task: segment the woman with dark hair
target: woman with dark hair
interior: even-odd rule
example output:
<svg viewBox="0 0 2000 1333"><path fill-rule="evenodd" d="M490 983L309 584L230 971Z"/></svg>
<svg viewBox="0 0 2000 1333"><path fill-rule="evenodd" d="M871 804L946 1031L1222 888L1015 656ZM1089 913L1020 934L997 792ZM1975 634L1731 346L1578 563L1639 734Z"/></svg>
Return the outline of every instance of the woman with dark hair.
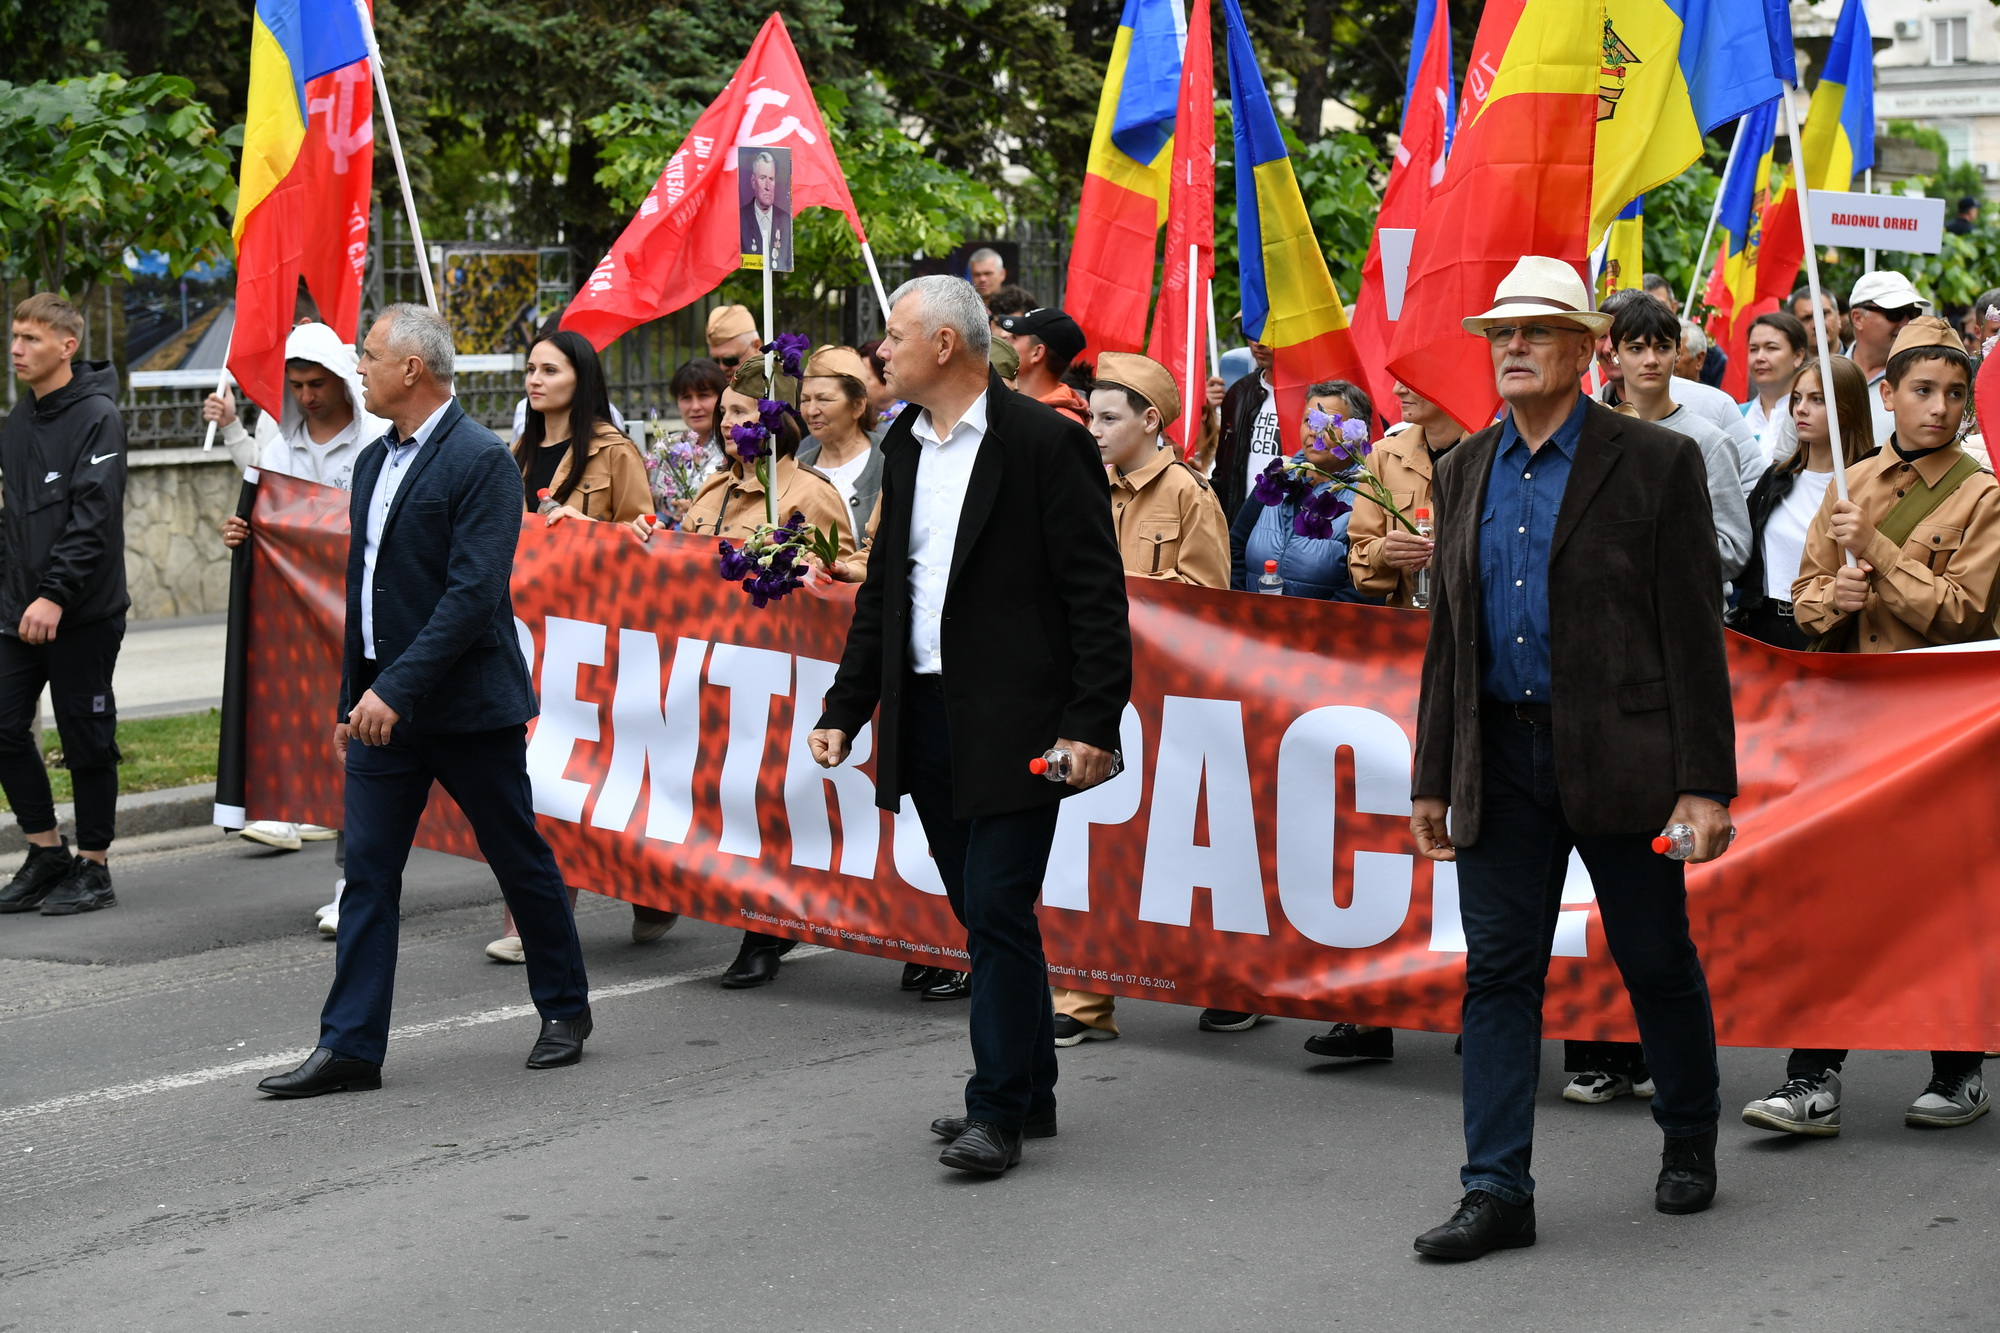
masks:
<svg viewBox="0 0 2000 1333"><path fill-rule="evenodd" d="M527 357L526 382L529 409L522 433L511 448L523 475L525 509L536 510L544 488L559 507L548 515L548 524L568 519L626 522L652 510L650 486L637 446L612 424L608 395L599 359L588 341L572 331L559 330L535 344Z"/></svg>
<svg viewBox="0 0 2000 1333"><path fill-rule="evenodd" d="M1756 440L1757 462L1767 465L1782 458L1781 441L1786 435L1784 424L1790 414L1790 396L1794 380L1811 353L1809 333L1801 321L1782 311L1771 311L1754 318L1746 340L1746 370L1751 396L1742 409L1745 421Z"/></svg>
<svg viewBox="0 0 2000 1333"><path fill-rule="evenodd" d="M1811 640L1793 620L1792 587L1799 574L1808 527L1821 506L1835 465L1818 362L1811 361L1797 374L1790 400L1798 443L1786 459L1769 467L1747 499L1751 529L1750 558L1738 579L1739 601L1728 622L1731 627L1772 646L1797 650L1809 649ZM1876 453L1865 375L1849 358L1836 355L1831 359L1835 402L1840 420L1844 460L1839 465L1845 468Z"/></svg>
<svg viewBox="0 0 2000 1333"><path fill-rule="evenodd" d="M669 390L687 430L694 435L696 445L720 458L718 423L718 405L721 394L728 387L729 373L714 361L704 357L690 360L676 369L669 383Z"/></svg>
<svg viewBox="0 0 2000 1333"><path fill-rule="evenodd" d="M545 526L566 520L628 522L652 511L652 494L638 447L612 424L608 395L599 359L588 341L572 331L556 330L535 343L528 354L526 370L527 412L523 428L511 449L522 471L525 509L533 513L539 506L538 493L546 487L559 507L547 515ZM633 941L645 943L659 938L677 922L679 915L633 904ZM503 914L502 934L485 948L486 955L498 962L525 963L525 952L510 910ZM577 891L570 889L572 908Z"/></svg>
<svg viewBox="0 0 2000 1333"><path fill-rule="evenodd" d="M1302 504L1286 503L1265 507L1254 494L1247 496L1232 528L1232 547L1240 536L1244 558L1232 568L1232 587L1239 591L1257 591L1256 583L1267 562L1276 562L1285 595L1331 601L1379 603L1379 598L1356 590L1348 564L1350 511L1344 510L1332 519L1327 537L1301 536L1293 524ZM1339 380L1313 384L1307 391L1307 419L1315 409L1331 418L1372 423L1372 403L1361 387ZM1305 425L1299 454L1330 477L1319 481L1310 494L1316 497L1335 486L1334 476L1347 480L1362 471L1360 462L1346 462L1333 451L1340 438L1331 427L1318 434Z"/></svg>

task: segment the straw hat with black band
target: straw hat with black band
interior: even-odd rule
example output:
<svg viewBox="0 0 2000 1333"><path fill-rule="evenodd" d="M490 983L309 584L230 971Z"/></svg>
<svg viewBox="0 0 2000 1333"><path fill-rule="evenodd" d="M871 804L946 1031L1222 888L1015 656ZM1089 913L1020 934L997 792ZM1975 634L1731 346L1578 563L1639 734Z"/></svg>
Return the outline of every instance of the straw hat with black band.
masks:
<svg viewBox="0 0 2000 1333"><path fill-rule="evenodd" d="M1611 326L1611 316L1592 309L1588 290L1574 267L1561 259L1533 255L1522 257L1496 290L1493 307L1482 314L1465 318L1461 322L1466 332L1483 337L1488 329L1501 326L1541 323L1573 326L1593 336L1600 336Z"/></svg>

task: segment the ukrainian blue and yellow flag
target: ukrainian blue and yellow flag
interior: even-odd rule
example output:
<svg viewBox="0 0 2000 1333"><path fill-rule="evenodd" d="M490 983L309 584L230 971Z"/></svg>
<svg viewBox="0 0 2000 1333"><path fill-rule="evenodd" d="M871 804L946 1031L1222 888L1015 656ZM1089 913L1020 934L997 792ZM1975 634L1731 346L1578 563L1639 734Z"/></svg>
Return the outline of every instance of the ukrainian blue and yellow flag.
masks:
<svg viewBox="0 0 2000 1333"><path fill-rule="evenodd" d="M1232 103L1242 328L1246 337L1272 348L1280 430L1288 450L1298 444L1306 387L1315 381L1338 378L1356 381L1360 375L1345 312L1310 221L1238 2L1222 0L1227 22L1227 57Z"/></svg>
<svg viewBox="0 0 2000 1333"><path fill-rule="evenodd" d="M1157 232L1166 219L1174 132L1187 22L1180 0L1126 0L1102 91L1080 199L1064 307L1083 329L1093 350L1142 351L1146 344L1147 320L1151 307Z"/></svg>
<svg viewBox="0 0 2000 1333"><path fill-rule="evenodd" d="M1874 165L1873 52L1871 31L1862 0L1845 0L1800 139L1808 185L1812 189L1848 191L1855 177Z"/></svg>
<svg viewBox="0 0 2000 1333"><path fill-rule="evenodd" d="M1764 6L1737 0L1604 0L1590 237L1599 238L1629 201L1679 175L1701 156L1703 136L1710 130L1777 96L1780 90Z"/></svg>
<svg viewBox="0 0 2000 1333"><path fill-rule="evenodd" d="M1644 199L1643 194L1625 207L1611 223L1606 239L1604 265L1599 283L1604 294L1617 291L1638 289L1642 286L1644 273L1643 241L1644 229Z"/></svg>

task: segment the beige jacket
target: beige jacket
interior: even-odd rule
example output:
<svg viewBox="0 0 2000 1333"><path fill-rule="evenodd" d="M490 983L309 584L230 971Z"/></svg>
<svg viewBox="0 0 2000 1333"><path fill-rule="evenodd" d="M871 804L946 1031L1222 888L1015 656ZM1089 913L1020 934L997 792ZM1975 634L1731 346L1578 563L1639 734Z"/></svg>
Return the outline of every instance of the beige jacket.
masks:
<svg viewBox="0 0 2000 1333"><path fill-rule="evenodd" d="M1900 550L1878 531L1862 558L1874 568L1868 599L1858 615L1858 632L1847 646L1849 651L1885 652L1993 638L1994 590L2000 571L2000 481L1983 471L1967 479L1915 529ZM1800 575L1793 585L1794 614L1801 631L1820 635L1851 619L1833 607L1834 574L1843 562L1842 551L1831 535L1830 518L1836 495L1831 485L1807 533ZM1887 445L1878 454L1853 465L1847 472L1848 494L1874 524L1882 522L1903 495L1913 473L1934 486L1961 454L1954 446L1907 464Z"/></svg>
<svg viewBox="0 0 2000 1333"><path fill-rule="evenodd" d="M1396 520L1364 491L1349 492L1353 506L1348 527L1350 573L1355 589L1370 596L1384 598L1389 606L1410 607L1413 571L1396 570L1382 560L1383 539ZM1414 523L1416 509L1432 506L1433 464L1422 428L1412 426L1376 443L1365 464L1384 485L1399 510Z"/></svg>
<svg viewBox="0 0 2000 1333"><path fill-rule="evenodd" d="M682 532L741 543L767 521L764 489L753 469L737 461L727 469L711 476L696 495L682 522ZM775 461L777 523L785 524L795 512L802 512L807 521L824 533L839 523L839 555L844 559L853 553L851 517L836 485L819 472L787 457Z"/></svg>
<svg viewBox="0 0 2000 1333"><path fill-rule="evenodd" d="M1216 588L1228 588L1231 562L1227 522L1210 485L1181 460L1171 445L1159 449L1144 465L1125 475L1107 467L1115 528L1123 565L1128 575Z"/></svg>
<svg viewBox="0 0 2000 1333"><path fill-rule="evenodd" d="M563 502L593 520L627 523L653 510L653 499L645 466L637 447L630 439L607 424L599 422L585 452L581 479ZM549 485L553 495L560 496L576 463L577 451L572 447L559 463Z"/></svg>

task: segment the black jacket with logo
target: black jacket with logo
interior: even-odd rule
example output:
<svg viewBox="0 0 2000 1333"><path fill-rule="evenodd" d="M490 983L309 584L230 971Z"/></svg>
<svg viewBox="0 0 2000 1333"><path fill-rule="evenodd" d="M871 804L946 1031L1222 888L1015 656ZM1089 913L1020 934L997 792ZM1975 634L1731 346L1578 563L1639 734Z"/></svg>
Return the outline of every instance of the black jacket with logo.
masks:
<svg viewBox="0 0 2000 1333"><path fill-rule="evenodd" d="M38 597L63 606L62 626L85 624L125 613L129 605L125 572L123 512L126 477L126 436L117 405L119 380L110 362L76 363L70 383L44 396L23 395L0 431L0 634L15 635L24 609Z"/></svg>

